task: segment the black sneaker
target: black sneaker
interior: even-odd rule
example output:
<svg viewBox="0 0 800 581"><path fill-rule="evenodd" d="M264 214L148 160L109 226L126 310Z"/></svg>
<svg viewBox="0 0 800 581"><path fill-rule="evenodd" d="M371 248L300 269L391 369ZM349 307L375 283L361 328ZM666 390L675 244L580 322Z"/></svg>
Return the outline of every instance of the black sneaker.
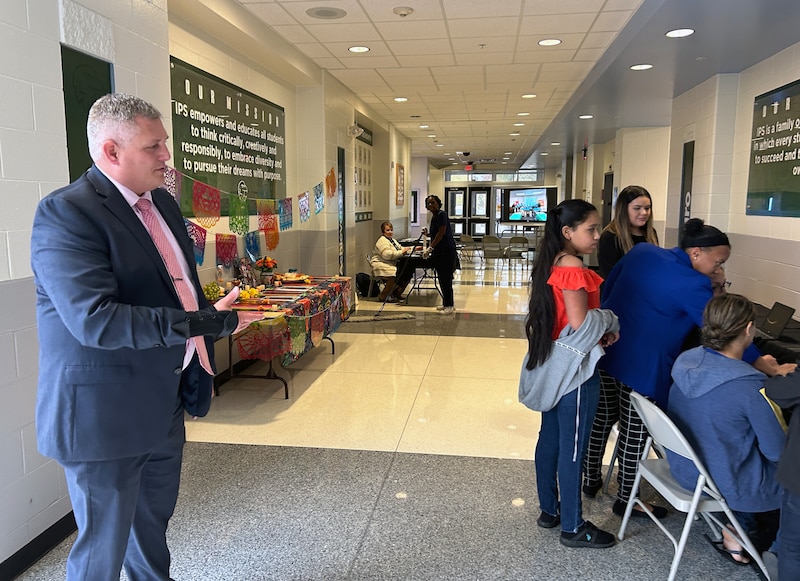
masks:
<svg viewBox="0 0 800 581"><path fill-rule="evenodd" d="M620 500L616 500L613 506L612 510L615 515L622 517L624 516L627 505L628 504ZM660 520L668 516L668 510L664 507L651 504L653 516ZM642 510L636 509L642 507L635 507L631 512L631 518L648 518L648 515Z"/></svg>
<svg viewBox="0 0 800 581"><path fill-rule="evenodd" d="M540 516L537 520L537 525L543 528L548 529L556 527L560 524L560 515L556 515L554 516L542 511Z"/></svg>
<svg viewBox="0 0 800 581"><path fill-rule="evenodd" d="M605 531L599 529L589 521L585 521L578 531L574 533L562 532L560 538L561 544L568 547L577 548L608 548L613 546L617 543L614 535Z"/></svg>

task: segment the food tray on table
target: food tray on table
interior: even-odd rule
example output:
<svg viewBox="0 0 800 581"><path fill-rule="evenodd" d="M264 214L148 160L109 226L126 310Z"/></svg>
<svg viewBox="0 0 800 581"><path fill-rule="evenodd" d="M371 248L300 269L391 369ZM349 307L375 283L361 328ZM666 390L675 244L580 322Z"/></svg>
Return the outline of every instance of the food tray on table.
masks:
<svg viewBox="0 0 800 581"><path fill-rule="evenodd" d="M284 274L279 274L275 275L275 280L284 283L282 284L296 285L298 284L307 285L311 284L312 280L311 276L300 273L286 273Z"/></svg>

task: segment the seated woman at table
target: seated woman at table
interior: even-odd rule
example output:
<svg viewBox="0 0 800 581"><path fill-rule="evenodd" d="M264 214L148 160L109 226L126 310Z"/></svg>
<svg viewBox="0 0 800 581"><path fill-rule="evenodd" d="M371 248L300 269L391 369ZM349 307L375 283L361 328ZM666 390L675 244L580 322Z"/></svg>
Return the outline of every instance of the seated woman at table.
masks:
<svg viewBox="0 0 800 581"><path fill-rule="evenodd" d="M393 224L387 221L381 224L382 235L376 242L371 259L371 264L374 276L385 278L385 285L378 298L379 300L389 302L397 302L402 299L402 294L413 276L414 268L398 268L398 262L412 251L413 247L402 247L393 237Z"/></svg>
<svg viewBox="0 0 800 581"><path fill-rule="evenodd" d="M777 463L786 440L784 428L770 403L760 391L766 385L785 378L769 378L741 359L755 336L755 310L748 298L735 294L722 294L709 301L703 314L702 345L681 354L674 363L671 374L674 382L669 392L668 413L693 447L731 508L757 548L779 553L779 548L773 544L777 530L777 511L781 504L780 488L776 479ZM698 474L692 462L681 456L667 452L672 474L681 485L694 490ZM749 563L749 558L735 540L723 530L723 542L713 546L728 559L740 564Z"/></svg>

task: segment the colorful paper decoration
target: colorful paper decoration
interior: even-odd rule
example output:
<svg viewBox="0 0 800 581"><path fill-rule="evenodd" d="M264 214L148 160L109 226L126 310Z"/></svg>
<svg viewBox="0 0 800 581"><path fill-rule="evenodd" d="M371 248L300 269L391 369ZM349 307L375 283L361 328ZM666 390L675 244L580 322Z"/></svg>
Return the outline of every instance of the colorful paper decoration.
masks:
<svg viewBox="0 0 800 581"><path fill-rule="evenodd" d="M248 201L246 196L236 195L231 195L229 198L229 229L236 234L245 235L249 230L249 224Z"/></svg>
<svg viewBox="0 0 800 581"><path fill-rule="evenodd" d="M234 259L237 255L237 239L235 235L229 234L216 234L216 250L217 264L221 264L227 268L231 267Z"/></svg>
<svg viewBox="0 0 800 581"><path fill-rule="evenodd" d="M245 247L248 255L256 259L261 256L260 233L259 231L253 231L245 234Z"/></svg>
<svg viewBox="0 0 800 581"><path fill-rule="evenodd" d="M333 167L332 166L325 179L325 189L327 197L331 198L335 196L336 192L336 175Z"/></svg>
<svg viewBox="0 0 800 581"><path fill-rule="evenodd" d="M269 199L267 200L261 199L257 201L258 225L259 230L265 230L266 226L266 217L275 214L275 200Z"/></svg>
<svg viewBox="0 0 800 581"><path fill-rule="evenodd" d="M198 222L206 228L211 228L217 223L220 217L220 193L218 189L198 181L193 182L193 211Z"/></svg>
<svg viewBox="0 0 800 581"><path fill-rule="evenodd" d="M315 214L320 213L324 208L324 199L323 183L318 183L320 184L315 185L313 189L314 194L315 210Z"/></svg>
<svg viewBox="0 0 800 581"><path fill-rule="evenodd" d="M280 221L280 230L283 231L291 228L293 224L293 211L292 198L286 198L279 201L278 210Z"/></svg>
<svg viewBox="0 0 800 581"><path fill-rule="evenodd" d="M200 226L193 223L184 218L184 222L189 236L192 241L193 245L195 260L198 265L202 265L204 261L204 254L206 243L206 230Z"/></svg>
<svg viewBox="0 0 800 581"><path fill-rule="evenodd" d="M310 209L309 192L305 192L298 196L298 203L301 223L308 221L310 217Z"/></svg>
<svg viewBox="0 0 800 581"><path fill-rule="evenodd" d="M165 173L164 187L172 196L179 205L180 203L182 184L182 174L173 168L167 167Z"/></svg>
<svg viewBox="0 0 800 581"><path fill-rule="evenodd" d="M271 251L275 249L278 245L280 236L278 228L278 216L273 214L265 216L265 227L263 231L267 248Z"/></svg>

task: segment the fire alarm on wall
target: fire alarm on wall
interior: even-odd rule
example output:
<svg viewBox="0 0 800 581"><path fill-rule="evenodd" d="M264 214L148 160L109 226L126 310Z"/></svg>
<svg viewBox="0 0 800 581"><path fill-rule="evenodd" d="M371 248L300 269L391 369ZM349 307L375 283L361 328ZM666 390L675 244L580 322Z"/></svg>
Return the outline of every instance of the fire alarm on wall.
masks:
<svg viewBox="0 0 800 581"><path fill-rule="evenodd" d="M465 171L472 171L474 167L472 161L468 161L465 165Z"/></svg>

